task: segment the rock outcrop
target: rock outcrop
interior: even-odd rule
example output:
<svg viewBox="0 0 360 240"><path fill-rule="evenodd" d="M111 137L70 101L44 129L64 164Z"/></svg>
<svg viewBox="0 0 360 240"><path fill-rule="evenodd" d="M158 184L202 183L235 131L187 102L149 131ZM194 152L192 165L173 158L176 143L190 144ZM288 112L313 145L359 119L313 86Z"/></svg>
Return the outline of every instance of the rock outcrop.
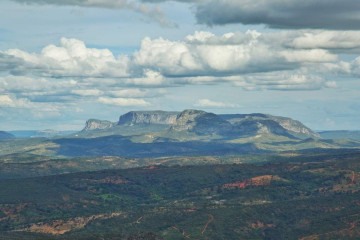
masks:
<svg viewBox="0 0 360 240"><path fill-rule="evenodd" d="M120 116L119 120L118 125L126 125L145 124L154 124L167 125L171 125L175 124L179 112L156 111L155 111L132 111Z"/></svg>
<svg viewBox="0 0 360 240"><path fill-rule="evenodd" d="M177 131L189 131L194 132L201 135L210 134L226 134L230 132L232 128L232 124L215 114L199 110L185 110L177 116L175 124L171 128L170 130Z"/></svg>
<svg viewBox="0 0 360 240"><path fill-rule="evenodd" d="M252 125L254 128L254 123L259 127L255 127L278 135L282 135L286 136L291 135L298 138L320 138L319 134L313 131L300 122L296 120L290 118L284 117L274 116L267 114L253 113L255 114L228 114L220 115L223 119L228 121L234 125L236 125L239 127L243 126L243 127L251 131L252 126L244 127L248 124ZM263 127L265 126L267 130Z"/></svg>
<svg viewBox="0 0 360 240"><path fill-rule="evenodd" d="M108 129L114 127L115 125L115 123L108 121L104 120L90 119L86 122L85 128L81 131L101 130Z"/></svg>
<svg viewBox="0 0 360 240"><path fill-rule="evenodd" d="M296 136L300 136L308 137L319 138L320 136L319 134L313 131L309 128L307 127L299 121L284 117L274 116L268 115L270 119L271 119L277 122L284 128Z"/></svg>

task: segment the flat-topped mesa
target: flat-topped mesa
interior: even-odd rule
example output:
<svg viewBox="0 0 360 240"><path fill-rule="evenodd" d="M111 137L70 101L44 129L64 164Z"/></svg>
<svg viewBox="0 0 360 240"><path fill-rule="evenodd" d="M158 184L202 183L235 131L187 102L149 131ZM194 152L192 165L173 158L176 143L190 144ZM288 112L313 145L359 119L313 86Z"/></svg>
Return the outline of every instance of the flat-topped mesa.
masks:
<svg viewBox="0 0 360 240"><path fill-rule="evenodd" d="M156 111L155 111L132 111L120 116L118 123L118 125L133 125L140 124L147 125L151 124L168 125L172 125L176 123L177 115L178 117L179 112Z"/></svg>
<svg viewBox="0 0 360 240"><path fill-rule="evenodd" d="M196 135L207 135L212 136L216 135L228 138L276 135L294 139L318 138L320 136L300 122L290 118L274 116L266 114L257 113L249 114L216 114L194 109L190 109L180 112L154 111L132 111L120 116L119 121L115 123L107 121L92 119L88 120L83 131L100 130L108 130L108 133L119 131L120 127L126 126L123 130L128 126L139 126L130 129L137 130L137 134L146 132L161 131L166 135L165 130L172 134L182 132L190 132Z"/></svg>
<svg viewBox="0 0 360 240"><path fill-rule="evenodd" d="M82 131L100 130L108 129L114 127L116 124L112 122L106 120L90 119L86 122L86 124L83 130Z"/></svg>

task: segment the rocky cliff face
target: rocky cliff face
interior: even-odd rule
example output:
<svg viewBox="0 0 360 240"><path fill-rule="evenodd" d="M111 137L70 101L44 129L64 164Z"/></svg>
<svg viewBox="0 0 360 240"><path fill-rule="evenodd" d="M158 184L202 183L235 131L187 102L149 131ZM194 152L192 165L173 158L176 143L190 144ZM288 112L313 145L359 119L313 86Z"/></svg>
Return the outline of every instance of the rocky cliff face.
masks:
<svg viewBox="0 0 360 240"><path fill-rule="evenodd" d="M281 135L285 135L284 131L296 137L305 138L319 138L319 134L313 131L300 122L296 120L290 118L275 116L264 114L254 113L256 114L233 114L219 115L224 119L228 121L234 125L242 125L247 122L249 123L251 122L255 123L256 122L260 125L267 125L267 129L271 132Z"/></svg>
<svg viewBox="0 0 360 240"><path fill-rule="evenodd" d="M177 117L179 113L177 112L155 111L132 111L130 112L125 114L121 116L120 116L119 120L118 125L126 125L145 124L154 124L167 125L171 125L175 124Z"/></svg>
<svg viewBox="0 0 360 240"><path fill-rule="evenodd" d="M247 119L236 123L233 123L233 134L237 134L240 136L255 136L267 134L271 134L283 136L290 138L296 138L292 135L284 128L278 123L275 121L267 119Z"/></svg>
<svg viewBox="0 0 360 240"><path fill-rule="evenodd" d="M207 113L203 111L197 110L185 110L179 114L175 120L174 125L173 123L172 129L178 131L191 130L196 126L198 118L200 118L209 113Z"/></svg>
<svg viewBox="0 0 360 240"><path fill-rule="evenodd" d="M116 124L109 121L104 120L90 119L89 119L86 123L85 127L82 131L100 130L108 129L114 127L115 125Z"/></svg>
<svg viewBox="0 0 360 240"><path fill-rule="evenodd" d="M0 140L5 140L15 138L14 135L11 134L3 131L0 131Z"/></svg>
<svg viewBox="0 0 360 240"><path fill-rule="evenodd" d="M176 131L190 131L194 132L198 134L225 134L231 131L232 127L230 123L224 120L217 115L212 113L207 112L198 110L185 110L177 116L175 124L171 128L171 130Z"/></svg>
<svg viewBox="0 0 360 240"><path fill-rule="evenodd" d="M319 134L313 131L300 122L296 120L294 120L290 118L281 117L273 116L269 115L269 118L277 122L284 128L293 134L299 136L304 136L316 138L319 138L320 136Z"/></svg>

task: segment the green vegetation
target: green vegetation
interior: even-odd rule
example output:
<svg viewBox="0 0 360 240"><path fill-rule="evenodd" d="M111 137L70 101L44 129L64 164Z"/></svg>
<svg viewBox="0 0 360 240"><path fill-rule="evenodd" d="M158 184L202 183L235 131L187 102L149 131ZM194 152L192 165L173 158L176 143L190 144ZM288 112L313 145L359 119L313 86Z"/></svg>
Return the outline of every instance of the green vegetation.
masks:
<svg viewBox="0 0 360 240"><path fill-rule="evenodd" d="M221 164L217 163L193 166L174 165L170 166L159 165L128 169L107 170L21 179L0 179L0 235L0 239L197 239L359 239L360 233L360 153L350 150L328 151L299 154L293 157L281 156L270 156L271 162L264 161L256 163L230 164Z"/></svg>

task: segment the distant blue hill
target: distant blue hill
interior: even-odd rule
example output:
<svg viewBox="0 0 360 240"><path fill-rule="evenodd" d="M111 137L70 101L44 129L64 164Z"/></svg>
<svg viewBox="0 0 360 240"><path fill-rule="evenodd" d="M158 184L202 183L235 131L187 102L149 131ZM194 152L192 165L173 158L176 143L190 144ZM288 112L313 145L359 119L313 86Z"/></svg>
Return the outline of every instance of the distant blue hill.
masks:
<svg viewBox="0 0 360 240"><path fill-rule="evenodd" d="M341 130L337 130L333 131L322 131L318 132L322 138L329 139L347 139L360 140L360 129L359 131Z"/></svg>
<svg viewBox="0 0 360 240"><path fill-rule="evenodd" d="M0 140L6 140L14 138L14 137L15 136L10 133L2 131L0 131Z"/></svg>
<svg viewBox="0 0 360 240"><path fill-rule="evenodd" d="M10 133L17 138L30 138L43 137L50 138L60 136L64 136L72 134L76 132L77 131L65 131L47 130L16 130L14 131L9 131L9 133Z"/></svg>

